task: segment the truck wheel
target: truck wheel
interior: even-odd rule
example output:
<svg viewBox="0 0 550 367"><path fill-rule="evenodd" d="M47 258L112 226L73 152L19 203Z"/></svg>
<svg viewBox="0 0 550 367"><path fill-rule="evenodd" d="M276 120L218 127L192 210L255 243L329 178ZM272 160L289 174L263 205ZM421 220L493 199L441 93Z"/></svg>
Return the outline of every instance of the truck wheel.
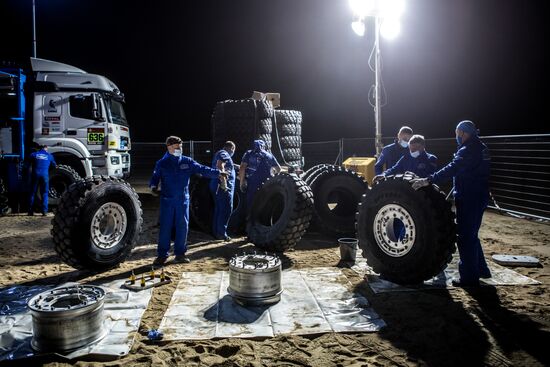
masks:
<svg viewBox="0 0 550 367"><path fill-rule="evenodd" d="M59 165L51 171L49 181L49 206L57 206L62 195L67 190L70 185L82 179L80 175L70 166L65 165Z"/></svg>
<svg viewBox="0 0 550 367"><path fill-rule="evenodd" d="M368 185L356 172L337 166L326 166L321 168L320 172L310 181L310 186L314 196L315 203L314 208L314 223L317 227L329 232L340 234L353 234L355 231L355 215L357 211L357 207L363 194L368 190Z"/></svg>
<svg viewBox="0 0 550 367"><path fill-rule="evenodd" d="M313 203L313 194L308 186L294 174L281 173L267 180L254 197L247 226L248 237L254 245L265 250L279 252L291 249L295 246L307 229L311 219Z"/></svg>
<svg viewBox="0 0 550 367"><path fill-rule="evenodd" d="M429 186L416 191L411 187L410 180L416 176L407 174L387 177L384 181L375 184L368 194L363 196L357 215L357 233L360 246L369 265L386 279L399 284L415 284L431 278L443 270L450 261L455 250L456 232L454 217L450 203L445 200L445 195L435 186Z"/></svg>
<svg viewBox="0 0 550 367"><path fill-rule="evenodd" d="M79 181L69 187L60 200L56 214L52 221L53 227L51 231L56 251L63 261L76 269L104 270L114 267L125 260L137 242L142 224L142 210L138 195L128 182L113 177L99 176L92 176Z"/></svg>
<svg viewBox="0 0 550 367"><path fill-rule="evenodd" d="M306 182L306 184L310 185L311 183L320 172L322 172L322 169L326 167L335 167L329 164L319 164L310 168L306 171L304 173L301 177L302 180Z"/></svg>

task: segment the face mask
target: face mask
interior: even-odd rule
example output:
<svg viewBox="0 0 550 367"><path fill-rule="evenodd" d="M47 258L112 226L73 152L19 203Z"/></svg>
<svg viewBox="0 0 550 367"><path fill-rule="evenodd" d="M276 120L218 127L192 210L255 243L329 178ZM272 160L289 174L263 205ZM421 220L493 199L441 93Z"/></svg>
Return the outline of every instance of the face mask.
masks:
<svg viewBox="0 0 550 367"><path fill-rule="evenodd" d="M182 151L180 149L176 149L172 154L176 157L181 157L182 155Z"/></svg>
<svg viewBox="0 0 550 367"><path fill-rule="evenodd" d="M461 145L462 143L462 136L457 136L456 139L458 145Z"/></svg>
<svg viewBox="0 0 550 367"><path fill-rule="evenodd" d="M410 144L406 141L402 140L400 140L399 143L403 148L407 148L409 145Z"/></svg>
<svg viewBox="0 0 550 367"><path fill-rule="evenodd" d="M410 155L414 158L415 158L419 157L420 153L420 151L416 151L414 152L410 152Z"/></svg>

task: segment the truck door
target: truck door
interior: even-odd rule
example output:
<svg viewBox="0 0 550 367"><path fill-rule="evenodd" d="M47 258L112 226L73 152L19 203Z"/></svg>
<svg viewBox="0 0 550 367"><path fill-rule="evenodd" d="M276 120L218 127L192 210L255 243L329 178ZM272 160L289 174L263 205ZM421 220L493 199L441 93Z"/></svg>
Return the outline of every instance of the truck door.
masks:
<svg viewBox="0 0 550 367"><path fill-rule="evenodd" d="M88 149L92 153L104 149L105 140L105 125L106 127L105 110L103 100L99 94L95 93L81 93L69 95L69 113L66 120L65 131L66 137L73 137L81 141Z"/></svg>

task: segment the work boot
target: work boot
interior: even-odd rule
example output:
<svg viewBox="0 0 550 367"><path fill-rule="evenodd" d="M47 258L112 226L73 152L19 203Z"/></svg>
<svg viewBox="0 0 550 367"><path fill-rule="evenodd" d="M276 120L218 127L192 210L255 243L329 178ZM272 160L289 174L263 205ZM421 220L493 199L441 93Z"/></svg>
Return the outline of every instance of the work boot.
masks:
<svg viewBox="0 0 550 367"><path fill-rule="evenodd" d="M190 263L190 259L184 254L180 255L177 255L174 260L174 263Z"/></svg>
<svg viewBox="0 0 550 367"><path fill-rule="evenodd" d="M153 261L153 265L156 266L160 266L165 264L167 260L167 257L158 257Z"/></svg>
<svg viewBox="0 0 550 367"><path fill-rule="evenodd" d="M228 242L232 240L233 239L229 236L225 235L224 238L225 241Z"/></svg>

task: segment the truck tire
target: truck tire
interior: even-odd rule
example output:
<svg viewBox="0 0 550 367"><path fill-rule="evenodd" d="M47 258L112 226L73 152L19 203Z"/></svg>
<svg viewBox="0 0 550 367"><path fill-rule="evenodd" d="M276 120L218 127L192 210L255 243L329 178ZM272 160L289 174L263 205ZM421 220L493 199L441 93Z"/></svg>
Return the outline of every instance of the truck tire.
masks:
<svg viewBox="0 0 550 367"><path fill-rule="evenodd" d="M435 186L429 186L416 191L411 187L410 180L417 176L410 174L385 177L387 178L374 185L368 194L363 196L357 215L357 235L359 239L359 245L368 264L385 279L401 284L416 284L433 277L443 270L450 261L455 250L456 235L455 218L449 202L445 200L445 195ZM397 234L395 228L402 228Z"/></svg>
<svg viewBox="0 0 550 367"><path fill-rule="evenodd" d="M313 204L313 195L309 187L299 178L294 174L281 173L267 180L256 194L252 204L247 225L247 231L250 241L256 246L264 250L278 252L293 249L307 229L311 220Z"/></svg>
<svg viewBox="0 0 550 367"><path fill-rule="evenodd" d="M355 215L357 211L357 207L362 197L368 190L368 184L356 172L337 166L326 166L321 168L320 172L310 181L310 186L313 193L315 202L314 207L314 217L313 221L316 227L332 233L349 235L355 233Z"/></svg>
<svg viewBox="0 0 550 367"><path fill-rule="evenodd" d="M195 229L210 234L212 231L212 227L214 207L214 201L209 188L210 179L195 176L191 178L190 191L190 205L189 209L190 219L190 225Z"/></svg>
<svg viewBox="0 0 550 367"><path fill-rule="evenodd" d="M331 166L332 165L322 163L324 164L319 164L312 167L307 170L302 174L301 179L306 182L306 184L310 185L312 180L316 177L317 174L321 172L321 169L327 166Z"/></svg>
<svg viewBox="0 0 550 367"><path fill-rule="evenodd" d="M65 165L57 165L57 167L50 172L49 176L49 206L57 206L63 193L67 190L70 185L82 179L80 175L70 166Z"/></svg>
<svg viewBox="0 0 550 367"><path fill-rule="evenodd" d="M96 271L102 271L116 266L125 260L137 242L142 226L142 210L138 195L130 184L121 179L104 176L92 176L79 181L70 186L61 198L55 216L52 221L53 227L51 231L56 251L64 262L77 269L86 269Z"/></svg>

